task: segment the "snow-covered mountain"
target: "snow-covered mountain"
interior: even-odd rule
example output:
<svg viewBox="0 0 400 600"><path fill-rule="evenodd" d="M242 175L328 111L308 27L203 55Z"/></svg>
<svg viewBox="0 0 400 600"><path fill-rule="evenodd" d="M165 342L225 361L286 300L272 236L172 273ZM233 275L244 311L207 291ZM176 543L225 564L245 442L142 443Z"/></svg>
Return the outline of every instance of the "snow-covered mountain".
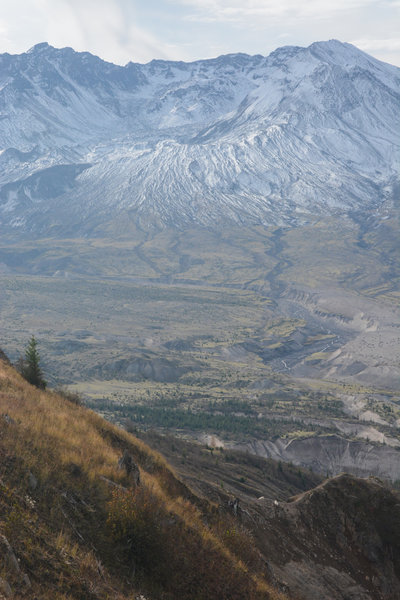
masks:
<svg viewBox="0 0 400 600"><path fill-rule="evenodd" d="M372 58L351 45L334 41L313 43L309 48L283 47L266 57L237 54L192 63L157 61L144 65L129 63L124 67L113 65L87 53L78 53L70 48L58 49L41 43L22 55L0 55L0 231L39 235L88 234L101 230L110 222L129 219L144 223L219 225L228 221L269 224L296 224L316 215L373 210L390 201L399 178L400 150L400 69Z"/></svg>

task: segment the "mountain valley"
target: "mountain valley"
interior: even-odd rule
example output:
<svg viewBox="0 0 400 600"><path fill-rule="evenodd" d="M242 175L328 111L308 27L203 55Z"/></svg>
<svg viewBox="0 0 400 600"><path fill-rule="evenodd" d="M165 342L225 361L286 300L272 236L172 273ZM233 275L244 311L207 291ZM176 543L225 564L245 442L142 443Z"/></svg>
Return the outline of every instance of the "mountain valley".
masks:
<svg viewBox="0 0 400 600"><path fill-rule="evenodd" d="M39 44L22 55L0 57L0 293L2 346L15 362L32 332L39 341L45 374L52 386L66 385L84 396L88 404L115 422L132 428L166 430L188 439L214 439L217 446L235 448L309 467L322 474L336 475L344 469L357 475L375 475L394 482L399 480L400 415L399 238L399 141L400 71L334 39L304 48L282 47L267 57L238 54L192 63L162 61L118 67L91 55Z"/></svg>
<svg viewBox="0 0 400 600"><path fill-rule="evenodd" d="M1 295L4 346L15 361L26 342L27 331L33 331L40 341L44 368L53 386L64 385L85 395L90 405L120 424L135 419L138 426L166 428L179 434L197 436L204 430L216 435L226 447L236 447L308 466L324 474L348 470L360 475L372 473L393 481L400 479L398 460L400 405L398 393L399 367L396 350L399 346L397 279L385 276L385 257L375 245L373 252L358 248L351 229L341 238L332 228L320 223L320 238L308 239L308 229L284 230L278 234L284 250L275 255L276 231L242 229L225 233L225 241L211 232L177 232L164 230L135 249L136 241L46 241L35 243L2 248L4 258L14 257L13 273L1 274ZM334 246L333 254L317 252L323 245ZM65 274L50 271L64 260ZM350 260L356 251L359 259L355 267ZM353 285L355 269L358 277L357 288ZM45 274L36 273L39 263Z"/></svg>

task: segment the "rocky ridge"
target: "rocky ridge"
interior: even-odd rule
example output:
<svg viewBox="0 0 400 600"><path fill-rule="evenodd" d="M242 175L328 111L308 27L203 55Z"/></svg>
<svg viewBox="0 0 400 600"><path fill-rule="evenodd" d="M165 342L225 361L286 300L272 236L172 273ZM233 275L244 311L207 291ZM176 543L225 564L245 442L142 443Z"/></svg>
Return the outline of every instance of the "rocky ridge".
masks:
<svg viewBox="0 0 400 600"><path fill-rule="evenodd" d="M294 595L307 600L355 599L360 600L394 600L400 596L400 497L389 490L378 480L371 478L363 480L343 474L287 502L271 502L261 499L252 514L257 524L255 530L259 547L264 549L265 556L276 549L270 565L275 576L284 581Z"/></svg>
<svg viewBox="0 0 400 600"><path fill-rule="evenodd" d="M228 222L269 225L302 223L315 216L370 210L384 214L392 202L399 164L398 121L400 98L400 69L377 61L350 45L333 40L313 44L307 48L281 47L267 57L235 54L192 63L153 61L145 65L130 63L124 67L115 66L87 53L76 53L70 48L58 49L40 43L25 54L0 56L0 226L2 233L61 236L73 232L87 235L103 233L114 223L131 221L144 226L196 224L214 226Z"/></svg>

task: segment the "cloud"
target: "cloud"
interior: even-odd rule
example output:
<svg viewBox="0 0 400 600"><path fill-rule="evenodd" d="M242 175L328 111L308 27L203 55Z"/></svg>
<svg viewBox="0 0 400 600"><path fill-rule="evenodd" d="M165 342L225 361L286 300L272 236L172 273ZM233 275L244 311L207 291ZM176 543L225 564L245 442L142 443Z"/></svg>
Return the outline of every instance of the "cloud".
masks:
<svg viewBox="0 0 400 600"><path fill-rule="evenodd" d="M351 42L352 44L365 51L373 52L376 51L386 51L390 52L400 50L400 38L376 39L369 39L361 38L363 39L358 39Z"/></svg>
<svg viewBox="0 0 400 600"><path fill-rule="evenodd" d="M135 3L131 0L68 0L2 0L2 6L0 28L0 44L9 51L23 52L39 41L47 41L54 46L71 46L78 50L86 50L117 63L124 64L130 60L145 62L155 57L168 58L172 49L162 42L153 34L140 26L135 11Z"/></svg>
<svg viewBox="0 0 400 600"><path fill-rule="evenodd" d="M383 61L400 66L400 37L395 38L383 38L381 39L365 38L356 39L351 41L353 45Z"/></svg>
<svg viewBox="0 0 400 600"><path fill-rule="evenodd" d="M124 64L129 61L146 62L154 58L192 60L230 52L268 53L284 43L306 46L317 39L337 38L346 41L356 39L355 44L382 59L400 64L400 51L396 45L396 17L400 8L400 0L308 0L304 3L297 0L186 0L0 0L0 52L22 53L38 42L45 41L57 47L70 46L79 51L88 51L112 62Z"/></svg>
<svg viewBox="0 0 400 600"><path fill-rule="evenodd" d="M195 12L187 16L192 20L244 22L242 20L250 20L259 19L259 23L263 24L270 19L280 19L285 18L291 21L298 19L327 19L335 16L370 7L377 5L377 0L323 0L309 0L303 3L296 0L248 0L246 4L241 0L180 0L180 4L193 8ZM381 0L380 3L389 6L395 6L399 4L399 0Z"/></svg>

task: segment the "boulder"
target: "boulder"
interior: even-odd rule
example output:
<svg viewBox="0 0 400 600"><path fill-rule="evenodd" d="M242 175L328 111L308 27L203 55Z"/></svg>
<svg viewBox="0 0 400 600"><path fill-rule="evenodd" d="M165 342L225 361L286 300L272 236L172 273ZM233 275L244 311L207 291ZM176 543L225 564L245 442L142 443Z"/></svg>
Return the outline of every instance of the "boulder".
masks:
<svg viewBox="0 0 400 600"><path fill-rule="evenodd" d="M2 578L0 578L0 597L11 598L13 597L13 593L11 588L7 581Z"/></svg>
<svg viewBox="0 0 400 600"><path fill-rule="evenodd" d="M36 477L34 476L32 472L29 472L28 475L28 484L30 489L34 491L35 490L36 490L38 486L38 482Z"/></svg>
<svg viewBox="0 0 400 600"><path fill-rule="evenodd" d="M240 516L240 515L242 511L239 505L240 503L240 499L238 498L233 499L235 500L229 500L228 503L228 507L232 512L235 516Z"/></svg>
<svg viewBox="0 0 400 600"><path fill-rule="evenodd" d="M12 548L7 539L4 535L0 535L0 557L3 559L6 570L15 574L20 574L20 567L17 559L14 553Z"/></svg>
<svg viewBox="0 0 400 600"><path fill-rule="evenodd" d="M118 462L118 467L125 470L129 478L130 478L136 487L140 484L140 472L139 468L135 462L132 455L130 454L128 450L125 450L122 456Z"/></svg>

